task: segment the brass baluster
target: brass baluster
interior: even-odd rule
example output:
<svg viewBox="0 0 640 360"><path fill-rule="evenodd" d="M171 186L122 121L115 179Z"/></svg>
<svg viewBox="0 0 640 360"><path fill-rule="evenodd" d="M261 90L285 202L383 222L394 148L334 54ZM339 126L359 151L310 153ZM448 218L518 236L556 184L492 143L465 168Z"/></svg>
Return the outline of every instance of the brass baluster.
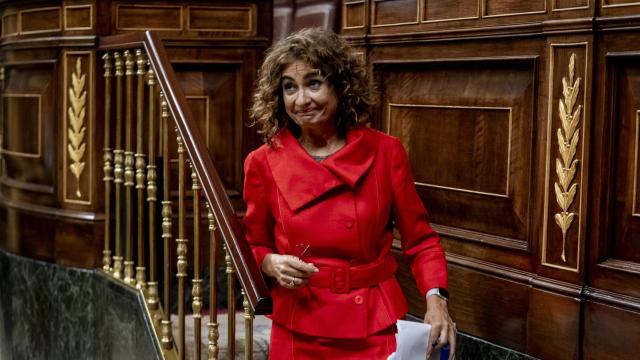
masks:
<svg viewBox="0 0 640 360"><path fill-rule="evenodd" d="M149 107L148 111L149 121L149 145L149 159L147 167L147 188L148 214L149 250L150 254L149 259L149 281L147 284L147 304L151 310L158 310L158 284L156 278L156 218L155 214L157 199L157 175L155 162L156 158L156 153L155 142L156 136L155 125L156 121L155 114L155 75L147 59L148 72L147 70L147 82L149 89Z"/></svg>
<svg viewBox="0 0 640 360"><path fill-rule="evenodd" d="M243 302L245 325L245 359L248 360L252 359L253 355L253 323L254 315L249 303L248 298L242 288L241 293L243 297Z"/></svg>
<svg viewBox="0 0 640 360"><path fill-rule="evenodd" d="M125 237L126 245L124 267L125 274L124 281L131 286L135 286L133 252L132 225L132 213L133 207L132 200L134 181L134 157L132 137L133 128L132 127L132 109L133 87L134 64L133 55L129 50L125 50L124 54L126 71L125 73L126 79L125 128L126 141L125 144L125 162L124 175L125 199L126 203L125 208Z"/></svg>
<svg viewBox="0 0 640 360"><path fill-rule="evenodd" d="M4 101L0 101L0 149L3 149L4 129ZM5 66L0 66L0 95L4 94L5 70ZM3 153L4 152L0 151L0 176L5 175L4 157Z"/></svg>
<svg viewBox="0 0 640 360"><path fill-rule="evenodd" d="M216 223L212 212L208 203L207 202L210 240L209 248L210 248L210 270L209 312L208 335L208 359L211 360L217 359L218 353L218 341L219 335L217 317L217 245L218 245L216 229Z"/></svg>
<svg viewBox="0 0 640 360"><path fill-rule="evenodd" d="M177 267L178 289L179 344L178 345L179 358L182 360L186 359L185 320L185 279L187 275L186 271L187 265L187 240L185 236L185 226L186 210L185 206L186 188L186 169L185 150L182 138L179 134L176 138L178 147L178 159L179 175L178 186L179 194L178 207L179 211L178 238L176 239L177 249Z"/></svg>
<svg viewBox="0 0 640 360"><path fill-rule="evenodd" d="M200 219L200 188L197 175L192 166L192 171L191 175L192 181L194 212L194 218L193 222L194 226L193 230L194 246L194 277L192 281L193 286L192 291L193 300L192 303L192 307L194 323L194 337L195 359L201 359L201 317L202 299L201 288L202 280L200 277L200 263L199 258L200 254L199 250L200 246L200 235L199 231Z"/></svg>
<svg viewBox="0 0 640 360"><path fill-rule="evenodd" d="M103 151L104 171L104 175L103 179L105 188L105 196L104 200L105 204L104 250L103 251L103 270L107 272L112 271L111 264L111 252L110 248L111 232L111 183L114 179L112 173L113 168L112 164L113 158L112 150L110 147L111 97L111 89L112 67L111 58L108 52L103 55L104 65L105 97L104 104L105 108L104 117L104 146Z"/></svg>
<svg viewBox="0 0 640 360"><path fill-rule="evenodd" d="M144 258L144 211L145 173L145 156L143 153L143 116L144 94L146 58L141 49L136 49L137 79L137 124L136 128L137 142L137 148L135 156L136 177L137 203L137 241L138 246L137 253L136 282L136 287L144 291L146 284Z"/></svg>
<svg viewBox="0 0 640 360"><path fill-rule="evenodd" d="M161 344L164 349L170 349L173 347L172 324L170 316L171 306L170 298L171 280L171 276L170 272L171 266L171 256L170 240L172 236L172 214L170 197L169 178L169 168L170 164L169 160L168 141L168 122L169 114L164 95L160 92L161 103L162 131L163 180L162 223L162 233L164 252L164 305L163 303L164 310L161 335Z"/></svg>
<svg viewBox="0 0 640 360"><path fill-rule="evenodd" d="M114 151L114 174L115 196L115 254L113 257L113 276L118 279L122 278L123 263L122 250L123 241L122 236L122 201L123 169L124 159L122 145L122 93L123 61L119 52L115 52L114 55L116 83L116 145Z"/></svg>
<svg viewBox="0 0 640 360"><path fill-rule="evenodd" d="M224 245L227 280L227 300L228 322L228 330L227 359L231 360L235 359L235 326L236 328L235 319L235 276L230 255L228 249Z"/></svg>

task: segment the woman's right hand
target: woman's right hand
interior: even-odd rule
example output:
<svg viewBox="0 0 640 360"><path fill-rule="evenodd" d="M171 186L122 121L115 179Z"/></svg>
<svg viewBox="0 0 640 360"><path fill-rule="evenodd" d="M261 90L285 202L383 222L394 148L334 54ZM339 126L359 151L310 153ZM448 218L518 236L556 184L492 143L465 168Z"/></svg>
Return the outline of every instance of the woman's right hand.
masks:
<svg viewBox="0 0 640 360"><path fill-rule="evenodd" d="M292 255L272 254L265 255L262 265L262 271L267 275L276 279L281 286L291 289L295 289L306 284L311 276L319 271L313 264L304 262L297 257Z"/></svg>

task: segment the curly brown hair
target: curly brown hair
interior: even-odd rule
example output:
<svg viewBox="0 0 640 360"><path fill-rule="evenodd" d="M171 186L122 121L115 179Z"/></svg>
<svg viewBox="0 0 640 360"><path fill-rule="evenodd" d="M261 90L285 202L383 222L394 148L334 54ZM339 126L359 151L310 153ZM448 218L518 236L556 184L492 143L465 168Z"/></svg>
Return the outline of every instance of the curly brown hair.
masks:
<svg viewBox="0 0 640 360"><path fill-rule="evenodd" d="M289 65L297 61L303 61L311 67L319 70L321 75L329 79L336 93L339 102L336 114L336 124L338 132L344 136L348 127L369 121L370 108L374 101L366 70L363 64L347 43L338 35L330 31L319 28L309 28L298 31L279 41L267 50L265 59L258 73L250 114L250 126L258 125L258 132L263 136L263 140L269 144L278 131L285 126L297 137L300 133L300 128L290 119L285 110L282 97L281 76L284 69Z"/></svg>

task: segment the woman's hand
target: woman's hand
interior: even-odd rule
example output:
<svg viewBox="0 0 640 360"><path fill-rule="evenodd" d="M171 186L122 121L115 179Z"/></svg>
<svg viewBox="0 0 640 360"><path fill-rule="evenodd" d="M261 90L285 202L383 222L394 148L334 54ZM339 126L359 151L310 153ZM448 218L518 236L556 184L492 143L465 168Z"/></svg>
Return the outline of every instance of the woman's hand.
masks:
<svg viewBox="0 0 640 360"><path fill-rule="evenodd" d="M448 313L447 302L441 297L433 295L427 298L427 310L425 315L424 322L431 325L431 332L429 342L429 344L435 344L431 351L441 349L445 344L449 344L450 350L449 360L453 359L454 357L456 342L456 334L457 330L455 325Z"/></svg>
<svg viewBox="0 0 640 360"><path fill-rule="evenodd" d="M267 275L276 279L281 286L291 289L295 289L304 285L308 282L309 277L319 271L313 264L304 262L297 257L292 255L269 254L265 256L262 265L262 271Z"/></svg>

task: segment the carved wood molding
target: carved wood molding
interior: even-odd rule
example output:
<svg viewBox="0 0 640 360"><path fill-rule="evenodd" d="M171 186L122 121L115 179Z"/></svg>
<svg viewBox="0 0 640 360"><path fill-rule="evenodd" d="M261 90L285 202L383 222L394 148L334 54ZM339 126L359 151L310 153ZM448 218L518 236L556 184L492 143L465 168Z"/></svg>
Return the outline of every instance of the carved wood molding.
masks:
<svg viewBox="0 0 640 360"><path fill-rule="evenodd" d="M92 109L93 103L91 98L94 87L93 68L94 54L90 51L69 51L64 54L63 61L64 87L63 116L64 141L62 145L64 150L62 188L62 200L66 203L85 205L91 205L93 196L92 192L94 176L92 166L93 148L92 150L93 118ZM73 181L68 178L73 177Z"/></svg>
<svg viewBox="0 0 640 360"><path fill-rule="evenodd" d="M84 124L86 113L86 97L87 93L85 87L86 74L82 73L82 57L76 58L75 71L71 76L72 80L68 90L70 107L69 105L67 112L69 121L68 136L69 141L67 148L69 155L73 162L69 166L70 171L75 175L77 185L75 194L77 198L81 198L82 194L80 188L80 179L85 167L85 162L83 160L86 148L85 138L86 128Z"/></svg>
<svg viewBox="0 0 640 360"><path fill-rule="evenodd" d="M542 238L542 252L541 265L578 273L581 267L582 243L584 221L580 215L585 206L583 199L585 193L584 174L586 123L582 119L585 113L587 87L582 85L587 83L587 73L589 45L586 41L581 43L551 44L550 48L549 89L549 101L547 135L548 140L546 162L545 202ZM562 69L554 67L556 62L567 65ZM552 215L556 226L550 225ZM555 167L555 176L551 174Z"/></svg>
<svg viewBox="0 0 640 360"><path fill-rule="evenodd" d="M580 89L581 78L577 77L574 81L576 54L572 53L569 63L569 79L562 77L563 98L558 101L561 126L557 131L558 148L561 157L556 159L556 174L559 180L554 184L556 201L562 210L554 215L555 222L560 227L563 237L561 259L566 263L566 241L567 233L572 224L574 219L578 214L569 210L575 199L579 183L573 183L579 161L575 157L576 152L580 137L580 131L579 126L581 117L582 105L578 105L574 112L574 108Z"/></svg>

